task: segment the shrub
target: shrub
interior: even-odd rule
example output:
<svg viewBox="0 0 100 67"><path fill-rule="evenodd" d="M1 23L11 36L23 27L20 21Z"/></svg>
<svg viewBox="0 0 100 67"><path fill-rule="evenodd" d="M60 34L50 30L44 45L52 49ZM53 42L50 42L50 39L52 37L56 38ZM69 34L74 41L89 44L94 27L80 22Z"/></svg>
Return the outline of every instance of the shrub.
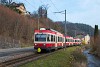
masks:
<svg viewBox="0 0 100 67"><path fill-rule="evenodd" d="M83 52L83 49L80 47L81 48L77 47L75 51L73 51L72 55L74 56L75 60L80 61L78 62L86 61L86 58L82 52Z"/></svg>

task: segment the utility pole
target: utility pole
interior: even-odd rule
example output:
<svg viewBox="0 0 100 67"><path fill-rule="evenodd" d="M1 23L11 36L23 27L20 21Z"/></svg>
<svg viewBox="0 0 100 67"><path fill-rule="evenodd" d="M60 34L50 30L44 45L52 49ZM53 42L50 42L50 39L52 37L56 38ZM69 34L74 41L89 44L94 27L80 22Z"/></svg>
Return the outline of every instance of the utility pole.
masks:
<svg viewBox="0 0 100 67"><path fill-rule="evenodd" d="M64 47L66 47L66 38L67 34L66 23L66 10L58 12L54 12L54 13L58 13L65 14L65 34L64 32L65 38L65 42Z"/></svg>
<svg viewBox="0 0 100 67"><path fill-rule="evenodd" d="M66 32L67 32L66 27L66 9L65 11L65 48L66 46L66 37L67 33Z"/></svg>
<svg viewBox="0 0 100 67"><path fill-rule="evenodd" d="M40 18L38 13L38 29L39 31L39 26L40 26L39 22L39 18Z"/></svg>
<svg viewBox="0 0 100 67"><path fill-rule="evenodd" d="M75 36L73 37L76 37L76 29L75 32Z"/></svg>

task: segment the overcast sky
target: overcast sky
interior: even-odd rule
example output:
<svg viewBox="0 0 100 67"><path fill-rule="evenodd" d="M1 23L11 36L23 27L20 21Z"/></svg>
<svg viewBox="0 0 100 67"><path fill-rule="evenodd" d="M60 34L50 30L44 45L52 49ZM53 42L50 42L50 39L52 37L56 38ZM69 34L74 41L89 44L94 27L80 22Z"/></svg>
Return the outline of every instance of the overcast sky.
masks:
<svg viewBox="0 0 100 67"><path fill-rule="evenodd" d="M67 21L69 21L75 23L82 23L91 25L93 28L95 24L99 25L99 30L100 28L100 0L15 0L13 1L21 2L25 3L25 8L26 6L27 11L31 12L31 13L39 9L37 8L42 5L47 5L48 9L48 17L54 21L64 21L64 14L56 14L53 12L57 12L62 11L66 9L67 11L67 18L66 16Z"/></svg>

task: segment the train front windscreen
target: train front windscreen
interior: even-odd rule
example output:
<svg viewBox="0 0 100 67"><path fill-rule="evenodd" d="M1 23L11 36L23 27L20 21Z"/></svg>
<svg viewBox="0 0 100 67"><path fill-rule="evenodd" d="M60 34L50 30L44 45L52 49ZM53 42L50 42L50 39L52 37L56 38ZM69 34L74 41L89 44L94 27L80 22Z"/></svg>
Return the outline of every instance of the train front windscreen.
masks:
<svg viewBox="0 0 100 67"><path fill-rule="evenodd" d="M44 41L42 42L46 41L46 34L35 34L35 41Z"/></svg>

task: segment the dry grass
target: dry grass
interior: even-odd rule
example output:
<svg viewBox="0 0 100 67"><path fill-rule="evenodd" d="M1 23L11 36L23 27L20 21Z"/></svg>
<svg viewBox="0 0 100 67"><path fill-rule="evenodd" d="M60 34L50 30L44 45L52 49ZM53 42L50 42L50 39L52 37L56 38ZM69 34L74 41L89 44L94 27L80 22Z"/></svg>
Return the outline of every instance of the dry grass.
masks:
<svg viewBox="0 0 100 67"><path fill-rule="evenodd" d="M74 67L87 67L87 63L83 62L76 62L75 64L74 62Z"/></svg>
<svg viewBox="0 0 100 67"><path fill-rule="evenodd" d="M94 39L93 38L91 42L92 48L90 52L91 53L99 57L100 57L100 35L99 38L96 39L94 43Z"/></svg>
<svg viewBox="0 0 100 67"><path fill-rule="evenodd" d="M30 44L28 43L33 43L33 39L32 39L34 32L35 29L38 29L38 19L37 18L29 17L31 16L27 17L29 16L23 16L17 13L9 8L8 8L4 6L0 5L0 36L4 37L5 38L11 38L12 40L15 39L13 40L18 40L22 43L28 44L26 43ZM62 30L59 26L58 24L53 23L53 21L48 18L47 19L47 23L45 18L41 18L39 19L40 23L40 27L42 27L46 28L50 26L50 28L60 31Z"/></svg>
<svg viewBox="0 0 100 67"><path fill-rule="evenodd" d="M73 63L74 66L72 67L87 67L87 63L86 65L87 60L83 53L82 53L84 49L81 47L77 47L75 51L74 50L72 54L75 60L74 59Z"/></svg>

